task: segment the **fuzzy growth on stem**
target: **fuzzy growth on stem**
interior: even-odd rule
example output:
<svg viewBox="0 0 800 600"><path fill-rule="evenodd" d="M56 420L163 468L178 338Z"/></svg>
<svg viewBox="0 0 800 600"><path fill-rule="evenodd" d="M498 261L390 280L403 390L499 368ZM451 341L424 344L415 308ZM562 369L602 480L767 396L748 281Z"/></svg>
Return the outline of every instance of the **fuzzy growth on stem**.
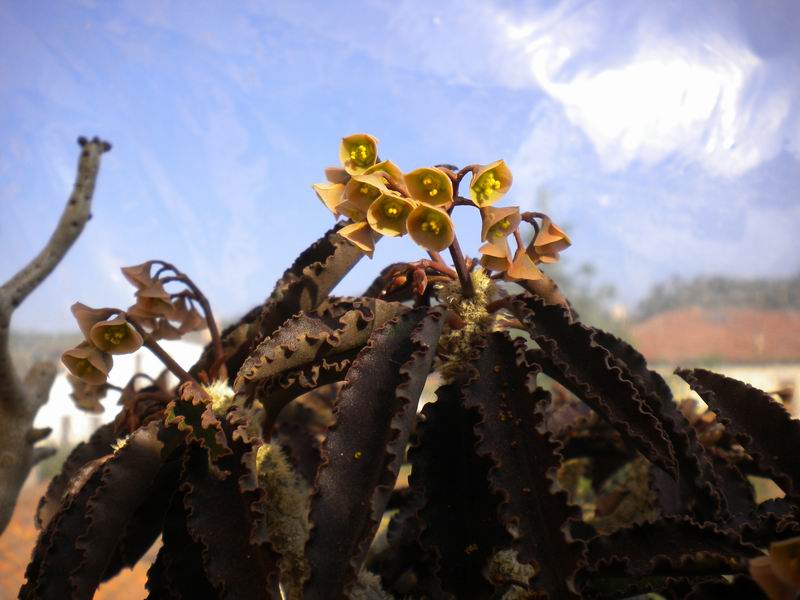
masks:
<svg viewBox="0 0 800 600"><path fill-rule="evenodd" d="M443 284L438 294L439 299L463 321L463 326L459 328L446 328L440 340L440 354L442 358L441 373L446 379L450 379L463 370L474 350L473 344L477 336L485 334L492 330L495 316L486 309L496 293L496 286L484 269L478 269L469 273L474 289L474 296L467 298L463 293L462 287L458 281Z"/></svg>

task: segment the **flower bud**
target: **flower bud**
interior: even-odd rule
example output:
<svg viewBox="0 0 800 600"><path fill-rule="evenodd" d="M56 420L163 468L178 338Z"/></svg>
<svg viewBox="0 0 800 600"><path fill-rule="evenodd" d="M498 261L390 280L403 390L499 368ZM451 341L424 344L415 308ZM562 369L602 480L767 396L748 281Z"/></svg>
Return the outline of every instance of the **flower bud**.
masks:
<svg viewBox="0 0 800 600"><path fill-rule="evenodd" d="M504 196L511 186L512 182L512 173L503 160L498 160L488 165L482 166L473 176L470 186L470 196L473 202L481 208L489 206L495 203Z"/></svg>
<svg viewBox="0 0 800 600"><path fill-rule="evenodd" d="M373 136L366 134L355 134L342 138L340 146L340 160L347 173L353 175L357 175L362 173L377 162L377 148L378 140Z"/></svg>
<svg viewBox="0 0 800 600"><path fill-rule="evenodd" d="M405 182L411 197L418 201L432 206L443 207L453 201L453 187L451 178L443 171L436 168L424 167L415 170L405 175Z"/></svg>
<svg viewBox="0 0 800 600"><path fill-rule="evenodd" d="M392 237L403 235L407 232L406 222L410 213L414 208L414 204L409 200L394 194L384 194L374 201L367 212L368 223L375 232Z"/></svg>
<svg viewBox="0 0 800 600"><path fill-rule="evenodd" d="M420 204L412 210L408 217L407 224L408 233L417 244L430 251L437 252L443 250L452 244L455 237L454 226L449 216L446 212L424 204Z"/></svg>

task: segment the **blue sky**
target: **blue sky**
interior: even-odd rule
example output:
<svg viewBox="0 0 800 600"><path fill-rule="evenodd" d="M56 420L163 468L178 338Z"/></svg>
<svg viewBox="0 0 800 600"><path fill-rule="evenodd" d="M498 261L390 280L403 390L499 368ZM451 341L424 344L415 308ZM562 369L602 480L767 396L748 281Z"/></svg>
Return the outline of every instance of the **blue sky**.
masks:
<svg viewBox="0 0 800 600"><path fill-rule="evenodd" d="M654 283L675 275L787 276L800 272L800 35L800 2L781 2L480 2L471 3L406 1L349 3L74 1L46 3L0 0L0 280L5 280L41 247L59 216L74 179L78 135L100 135L115 145L104 161L95 198L94 218L59 268L14 315L14 328L71 329L71 302L127 307L132 293L117 269L155 257L171 260L196 279L221 317L234 317L262 300L297 253L332 223L310 188L337 159L338 139L363 130L381 139L381 154L406 170L441 162L462 164L506 158L516 179L505 204L546 209L558 223L566 224L575 245L564 255L570 265L593 262L601 280L616 284L622 301L632 304ZM420 251L406 239L381 241L373 261L363 260L339 291L359 293L386 262L421 257ZM467 214L456 218L466 252L476 252L478 223Z"/></svg>

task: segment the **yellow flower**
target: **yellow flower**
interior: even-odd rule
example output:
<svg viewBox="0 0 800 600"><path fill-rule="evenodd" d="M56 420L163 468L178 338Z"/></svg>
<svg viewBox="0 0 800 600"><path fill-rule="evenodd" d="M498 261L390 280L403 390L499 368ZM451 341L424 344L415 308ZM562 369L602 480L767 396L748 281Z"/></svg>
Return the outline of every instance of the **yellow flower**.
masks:
<svg viewBox="0 0 800 600"><path fill-rule="evenodd" d="M453 188L452 181L446 173L439 169L435 168L424 167L415 170L405 175L405 182L411 197L420 202L433 206L443 207L453 201Z"/></svg>
<svg viewBox="0 0 800 600"><path fill-rule="evenodd" d="M420 204L412 210L408 217L407 224L408 233L417 244L428 250L437 252L443 250L452 244L455 236L454 226L448 214L444 211L424 204Z"/></svg>
<svg viewBox="0 0 800 600"><path fill-rule="evenodd" d="M389 192L380 176L376 174L363 175L355 176L351 178L345 188L345 198L349 202L361 212L366 213L373 202L382 195Z"/></svg>
<svg viewBox="0 0 800 600"><path fill-rule="evenodd" d="M329 184L320 183L312 186L317 196L322 202L335 216L339 215L337 207L345 201L344 195L345 185L341 183L327 183Z"/></svg>
<svg viewBox="0 0 800 600"><path fill-rule="evenodd" d="M508 236L516 230L521 220L519 207L508 207L496 208L488 207L481 209L482 222L481 241L487 241L491 242L498 241Z"/></svg>
<svg viewBox="0 0 800 600"><path fill-rule="evenodd" d="M372 229L378 233L393 237L403 235L407 232L406 220L415 206L413 202L398 195L389 193L382 195L372 203L367 213L367 220Z"/></svg>
<svg viewBox="0 0 800 600"><path fill-rule="evenodd" d="M143 340L141 336L124 318L120 316L108 321L96 323L90 330L89 340L99 349L110 354L126 354L134 352L142 346Z"/></svg>
<svg viewBox="0 0 800 600"><path fill-rule="evenodd" d="M377 148L378 140L373 136L366 134L355 134L342 138L339 154L341 162L348 174L357 175L362 173L377 162Z"/></svg>
<svg viewBox="0 0 800 600"><path fill-rule="evenodd" d="M488 242L481 247L479 251L482 255L479 263L486 269L500 272L505 271L511 266L510 251L507 241L505 238L497 242Z"/></svg>
<svg viewBox="0 0 800 600"><path fill-rule="evenodd" d="M375 235L369 224L365 220L347 225L338 230L338 234L346 239L364 252L371 258L374 251L375 239Z"/></svg>
<svg viewBox="0 0 800 600"><path fill-rule="evenodd" d="M525 252L519 252L508 269L506 274L508 278L514 279L537 280L542 279L543 275L534 262Z"/></svg>
<svg viewBox="0 0 800 600"><path fill-rule="evenodd" d="M473 202L481 208L492 205L505 195L511 186L512 182L512 173L503 160L498 160L488 165L482 166L473 176L470 186L470 196Z"/></svg>
<svg viewBox="0 0 800 600"><path fill-rule="evenodd" d="M100 385L106 382L108 374L113 366L113 360L111 355L101 351L88 342L83 342L77 346L63 353L61 359L66 368L76 377L92 385Z"/></svg>
<svg viewBox="0 0 800 600"><path fill-rule="evenodd" d="M385 160L375 164L367 169L364 174L366 175L373 174L380 176L383 183L388 185L389 181L388 178L392 179L396 182L403 183L403 175L399 167L389 160Z"/></svg>
<svg viewBox="0 0 800 600"><path fill-rule="evenodd" d="M536 262L549 263L554 263L558 261L559 257L559 253L567 248L571 245L571 241L565 232L553 223L549 218L545 217L542 221L542 225L539 232L526 250L527 254Z"/></svg>

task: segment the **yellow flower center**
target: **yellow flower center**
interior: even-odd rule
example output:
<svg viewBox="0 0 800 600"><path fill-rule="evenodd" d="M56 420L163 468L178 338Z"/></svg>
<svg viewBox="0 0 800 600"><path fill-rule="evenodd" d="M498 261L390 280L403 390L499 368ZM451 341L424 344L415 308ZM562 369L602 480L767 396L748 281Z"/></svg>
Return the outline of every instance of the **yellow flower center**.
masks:
<svg viewBox="0 0 800 600"><path fill-rule="evenodd" d="M77 376L83 376L97 369L93 366L88 359L79 359L74 365L74 370Z"/></svg>
<svg viewBox="0 0 800 600"><path fill-rule="evenodd" d="M115 325L104 328L103 335L104 340L113 345L118 345L124 341L128 337L129 333L127 327L124 325Z"/></svg>
<svg viewBox="0 0 800 600"><path fill-rule="evenodd" d="M441 218L434 216L429 216L421 225L422 231L432 233L437 236L441 234L442 228Z"/></svg>
<svg viewBox="0 0 800 600"><path fill-rule="evenodd" d="M499 190L502 184L500 180L496 178L494 172L490 171L480 177L472 188L476 193L479 200L484 201L489 200L494 193Z"/></svg>
<svg viewBox="0 0 800 600"><path fill-rule="evenodd" d="M511 224L508 218L504 218L492 227L493 236L497 238L501 238L505 236L510 228Z"/></svg>
<svg viewBox="0 0 800 600"><path fill-rule="evenodd" d="M428 193L429 196L433 197L437 196L440 190L441 183L434 178L429 175L423 175L419 178L423 187Z"/></svg>
<svg viewBox="0 0 800 600"><path fill-rule="evenodd" d="M390 218L395 218L399 217L402 213L403 207L400 203L394 202L388 202L383 206L383 211L386 216Z"/></svg>
<svg viewBox="0 0 800 600"><path fill-rule="evenodd" d="M359 144L353 147L352 147L349 153L350 159L359 166L367 166L371 162L372 156L372 149L364 144Z"/></svg>

